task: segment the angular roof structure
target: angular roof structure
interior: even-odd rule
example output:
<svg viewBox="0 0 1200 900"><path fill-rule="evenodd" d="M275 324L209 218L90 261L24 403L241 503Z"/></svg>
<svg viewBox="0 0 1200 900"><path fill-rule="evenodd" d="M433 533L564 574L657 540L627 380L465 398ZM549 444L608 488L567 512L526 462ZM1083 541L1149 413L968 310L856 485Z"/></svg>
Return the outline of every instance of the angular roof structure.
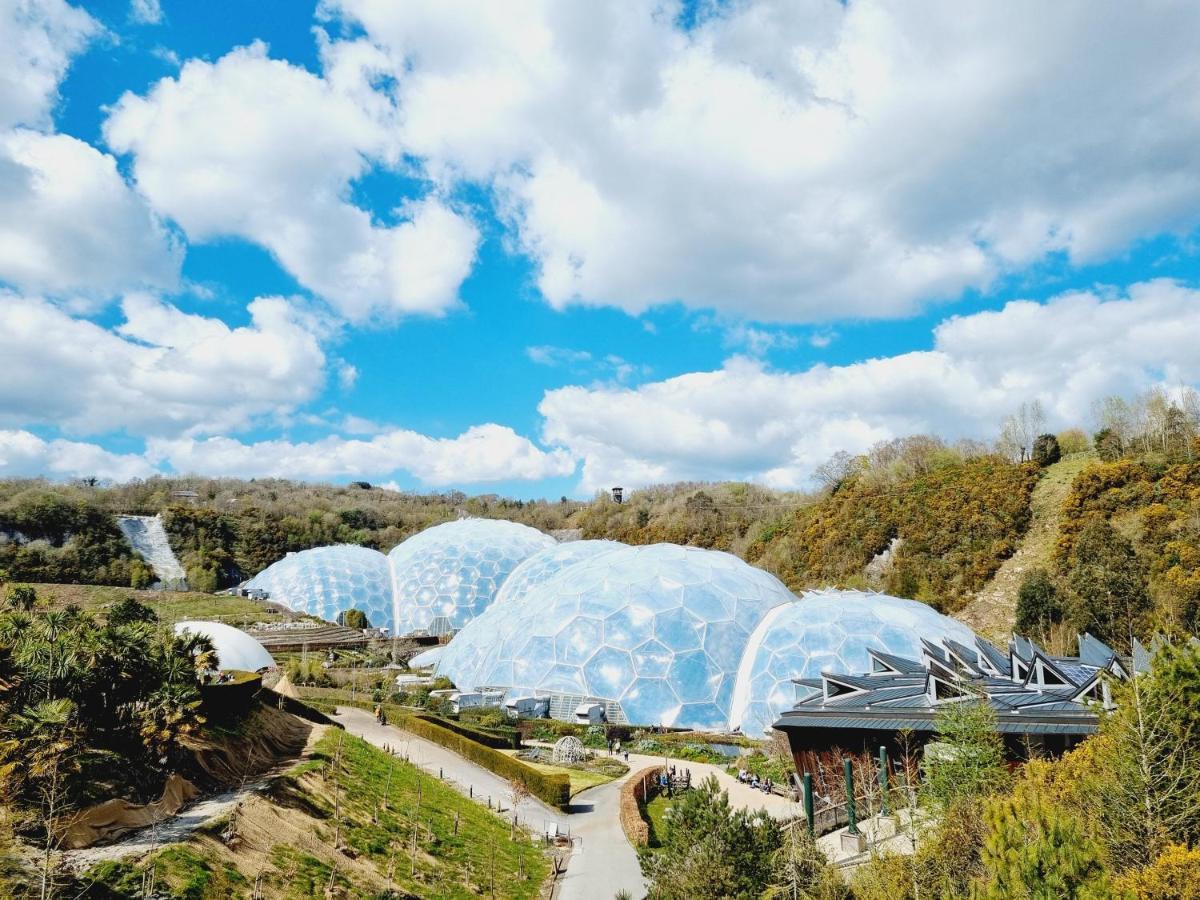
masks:
<svg viewBox="0 0 1200 900"><path fill-rule="evenodd" d="M937 710L946 704L971 700L985 702L995 713L999 733L1018 735L1088 735L1096 730L1100 711L1113 705L1107 676L1123 680L1133 676L1134 665L1092 635L1079 635L1079 656L1054 657L1030 640L1015 634L1006 653L979 636L970 645L947 638L939 643L924 640L920 659L906 659L870 650L872 665L868 673L852 675L825 670L818 679L801 679L796 683L810 694L778 718L776 729L830 729L871 732L908 730L932 733Z"/></svg>

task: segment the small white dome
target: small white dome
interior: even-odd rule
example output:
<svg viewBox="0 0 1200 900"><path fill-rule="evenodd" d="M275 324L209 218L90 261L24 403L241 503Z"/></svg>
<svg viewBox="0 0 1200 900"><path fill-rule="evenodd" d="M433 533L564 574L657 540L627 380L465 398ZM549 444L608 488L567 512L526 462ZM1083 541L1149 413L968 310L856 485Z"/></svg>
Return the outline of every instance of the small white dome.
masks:
<svg viewBox="0 0 1200 900"><path fill-rule="evenodd" d="M234 627L222 623L207 621L184 621L176 624L173 629L178 636L187 633L208 637L216 652L218 669L256 672L261 669L275 667L275 661L261 643L246 633Z"/></svg>

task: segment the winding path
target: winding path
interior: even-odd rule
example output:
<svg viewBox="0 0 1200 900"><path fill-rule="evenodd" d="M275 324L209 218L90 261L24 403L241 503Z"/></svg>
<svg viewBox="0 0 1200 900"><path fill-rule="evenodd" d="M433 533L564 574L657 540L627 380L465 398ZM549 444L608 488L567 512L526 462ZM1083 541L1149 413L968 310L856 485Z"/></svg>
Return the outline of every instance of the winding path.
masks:
<svg viewBox="0 0 1200 900"><path fill-rule="evenodd" d="M621 778L577 793L567 814L531 797L517 807L518 820L533 830L569 833L574 847L565 873L559 880L553 896L559 900L610 900L621 889L636 897L644 896L646 885L640 869L637 854L624 835L619 816L619 796L622 785L645 767L663 764L663 757L629 754L630 772ZM506 780L442 747L392 725L380 726L370 712L341 706L332 717L349 732L379 747L387 746L430 774L436 774L465 794L502 800L506 807L510 803ZM789 818L802 813L797 804L777 795L767 795L743 785L715 765L675 762L678 769L690 769L694 782L715 775L735 807L767 810L774 818Z"/></svg>

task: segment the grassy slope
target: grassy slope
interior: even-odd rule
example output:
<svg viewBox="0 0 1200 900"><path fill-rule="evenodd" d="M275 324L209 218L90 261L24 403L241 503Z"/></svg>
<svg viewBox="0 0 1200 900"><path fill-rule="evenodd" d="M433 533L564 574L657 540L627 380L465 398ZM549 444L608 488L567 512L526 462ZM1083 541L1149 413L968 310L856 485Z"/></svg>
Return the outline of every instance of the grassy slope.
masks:
<svg viewBox="0 0 1200 900"><path fill-rule="evenodd" d="M319 741L314 758L295 767L275 784L267 796L249 800L235 819L240 842L234 851L217 839L228 823L218 822L185 844L167 848L136 864L106 864L88 873L124 896L134 896L130 888L141 885L142 873L153 865L159 886L168 885L171 895L197 898L249 897L259 876L266 898L305 898L322 895L331 878L343 897L371 896L387 889L389 861L394 862L394 886L402 896L471 897L489 893L494 864L495 897L535 898L549 867L538 846L521 833L511 842L508 823L420 770L340 731L331 730ZM345 852L333 850L335 794L341 818L340 840ZM335 784L333 764L341 741L341 773ZM378 805L387 787L387 809ZM417 842L413 853L414 818Z"/></svg>
<svg viewBox="0 0 1200 900"><path fill-rule="evenodd" d="M955 616L981 634L1005 642L1014 624L1017 596L1021 581L1029 570L1037 567L1052 568L1052 558L1059 533L1061 510L1075 477L1097 458L1091 451L1067 456L1046 470L1034 490L1031 501L1032 521L1017 551L1003 563L991 581Z"/></svg>
<svg viewBox="0 0 1200 900"><path fill-rule="evenodd" d="M52 605L58 607L73 603L85 609L93 609L129 596L151 607L163 621L170 623L184 619L221 619L235 625L246 623L280 621L295 617L281 611L279 607L242 597L217 595L195 592L137 590L126 588L73 584L35 584L35 588L40 598Z"/></svg>

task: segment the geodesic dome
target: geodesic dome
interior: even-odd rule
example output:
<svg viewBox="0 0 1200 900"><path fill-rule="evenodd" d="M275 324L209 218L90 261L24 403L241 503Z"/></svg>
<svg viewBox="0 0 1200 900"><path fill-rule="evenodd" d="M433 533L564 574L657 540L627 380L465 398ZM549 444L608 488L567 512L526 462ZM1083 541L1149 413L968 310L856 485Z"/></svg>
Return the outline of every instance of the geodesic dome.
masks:
<svg viewBox="0 0 1200 900"><path fill-rule="evenodd" d="M355 607L365 613L372 627L394 627L394 609L391 574L387 556L371 548L343 544L310 549L290 554L265 569L245 584L245 588L267 591L272 602L279 603L295 611L316 616L329 621L336 621L339 614Z"/></svg>
<svg viewBox="0 0 1200 900"><path fill-rule="evenodd" d="M792 707L800 698L792 678L818 678L823 670L857 675L871 670L868 649L920 660L922 638L938 644L946 637L972 647L975 635L970 628L917 601L861 591L827 590L806 592L797 602L771 610L753 633L745 650L732 705L731 723L740 724L745 734L755 736L767 733L783 711Z"/></svg>
<svg viewBox="0 0 1200 900"><path fill-rule="evenodd" d="M533 528L508 521L485 519L466 519L439 525L418 533L391 550L388 556L392 571L396 633L402 634L419 630L429 631L440 625L461 628L487 608L508 575L523 561L539 551L555 545L553 538Z"/></svg>
<svg viewBox="0 0 1200 900"><path fill-rule="evenodd" d="M187 633L208 637L217 656L217 668L225 670L236 670L256 672L263 668L275 668L275 660L259 641L239 629L219 622L203 621L185 621L175 624L174 631L177 636Z"/></svg>
<svg viewBox="0 0 1200 900"><path fill-rule="evenodd" d="M496 647L485 669L478 670L474 687L487 686L528 693L549 692L569 696L602 698L619 704L629 723L707 728L727 728L735 678L749 636L768 611L795 598L775 577L727 553L667 544L612 549L570 565L517 598L513 612L491 634Z"/></svg>
<svg viewBox="0 0 1200 900"><path fill-rule="evenodd" d="M552 762L559 763L573 764L581 762L587 758L587 751L579 738L570 735L557 739L552 752Z"/></svg>
<svg viewBox="0 0 1200 900"><path fill-rule="evenodd" d="M446 647L438 665L438 673L450 678L460 689L474 690L480 672L489 670L501 646L495 636L507 631L510 620L521 611L520 600L533 588L551 578L570 565L606 552L627 546L618 542L602 540L581 540L557 544L540 551L517 565L504 581L490 606L463 628Z"/></svg>

